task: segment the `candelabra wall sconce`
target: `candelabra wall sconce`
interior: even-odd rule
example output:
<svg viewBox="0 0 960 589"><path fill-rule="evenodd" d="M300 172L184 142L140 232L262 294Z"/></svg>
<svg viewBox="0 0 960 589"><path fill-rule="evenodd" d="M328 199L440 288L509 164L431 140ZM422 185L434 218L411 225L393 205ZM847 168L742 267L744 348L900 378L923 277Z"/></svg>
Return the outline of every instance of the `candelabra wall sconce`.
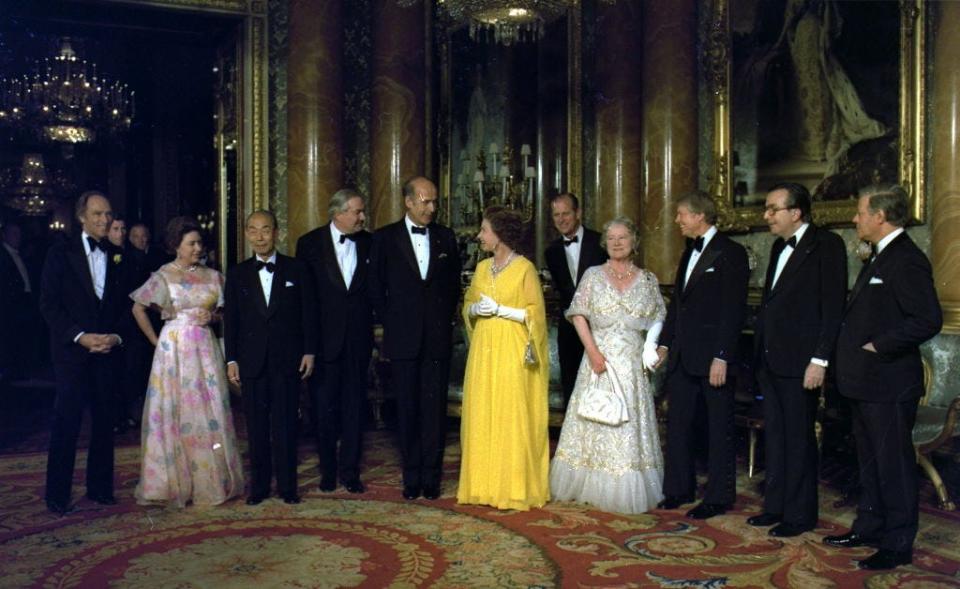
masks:
<svg viewBox="0 0 960 589"><path fill-rule="evenodd" d="M519 168L515 166L513 148L509 145L505 145L502 151L496 143L491 143L488 154L482 151L471 155L465 150L461 151L462 172L456 183L455 192L459 205L460 222L456 225L468 227L478 227L482 219L483 210L491 206L502 206L523 213L525 220L531 221L535 204L535 187L536 173L535 168L529 165L532 152L529 144L522 144L520 152Z"/></svg>

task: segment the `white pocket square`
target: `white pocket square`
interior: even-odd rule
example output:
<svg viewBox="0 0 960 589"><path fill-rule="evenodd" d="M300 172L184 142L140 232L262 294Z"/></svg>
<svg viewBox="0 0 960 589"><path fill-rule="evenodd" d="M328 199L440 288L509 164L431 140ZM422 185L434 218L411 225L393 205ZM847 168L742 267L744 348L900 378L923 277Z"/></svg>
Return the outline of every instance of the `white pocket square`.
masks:
<svg viewBox="0 0 960 589"><path fill-rule="evenodd" d="M291 287L296 285L294 283L290 281L286 281L285 283L285 287Z"/></svg>
<svg viewBox="0 0 960 589"><path fill-rule="evenodd" d="M883 284L883 280L879 277L874 276L870 279L869 284Z"/></svg>
<svg viewBox="0 0 960 589"><path fill-rule="evenodd" d="M440 253L438 256L439 259L446 258L447 256L447 254L445 253Z"/></svg>
<svg viewBox="0 0 960 589"><path fill-rule="evenodd" d="M713 267L711 267L707 269L706 268L705 273L714 272L715 270L715 268Z"/></svg>

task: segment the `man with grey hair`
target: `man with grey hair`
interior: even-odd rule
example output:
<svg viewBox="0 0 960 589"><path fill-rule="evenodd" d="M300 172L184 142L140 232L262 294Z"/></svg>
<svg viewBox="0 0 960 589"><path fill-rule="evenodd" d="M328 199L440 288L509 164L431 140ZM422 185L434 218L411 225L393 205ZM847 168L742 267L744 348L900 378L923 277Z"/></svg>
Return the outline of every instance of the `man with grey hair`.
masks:
<svg viewBox="0 0 960 589"><path fill-rule="evenodd" d="M848 548L874 545L880 550L857 564L864 570L884 570L911 563L913 543L918 529L918 475L912 436L919 400L924 393L922 364L919 346L937 334L942 326L942 315L928 259L903 230L909 219L909 199L901 186L870 187L861 192L854 221L858 237L872 245L875 253L862 269L847 298L836 346L837 389L849 400L858 457L861 490L856 517L849 533L823 538L827 545Z"/></svg>
<svg viewBox="0 0 960 589"><path fill-rule="evenodd" d="M366 377L372 350L372 310L367 294L367 277L372 234L363 229L366 219L364 198L356 190L345 188L338 191L331 197L328 209L330 223L306 234L297 241L296 255L310 267L315 278L319 320L316 328L319 334L318 374L312 379L321 476L320 491L331 492L337 488L337 477L349 493L362 493L366 490L360 479L359 467L362 445L362 408L366 393Z"/></svg>

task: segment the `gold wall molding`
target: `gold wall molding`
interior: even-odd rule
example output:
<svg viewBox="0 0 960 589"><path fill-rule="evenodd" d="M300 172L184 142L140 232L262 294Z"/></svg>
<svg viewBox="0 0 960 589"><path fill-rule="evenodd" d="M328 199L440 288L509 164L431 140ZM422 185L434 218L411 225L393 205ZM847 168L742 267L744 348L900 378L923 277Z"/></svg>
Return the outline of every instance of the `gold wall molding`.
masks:
<svg viewBox="0 0 960 589"><path fill-rule="evenodd" d="M941 306L943 314L943 325L941 333L946 334L956 335L960 334L960 302L952 301L945 301L941 300Z"/></svg>

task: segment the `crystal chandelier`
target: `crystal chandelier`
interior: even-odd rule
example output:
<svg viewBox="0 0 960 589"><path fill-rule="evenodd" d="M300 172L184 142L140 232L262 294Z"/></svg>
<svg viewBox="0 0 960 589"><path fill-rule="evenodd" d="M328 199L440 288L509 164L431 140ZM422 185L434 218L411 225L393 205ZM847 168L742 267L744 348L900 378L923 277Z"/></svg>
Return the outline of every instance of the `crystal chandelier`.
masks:
<svg viewBox="0 0 960 589"><path fill-rule="evenodd" d="M41 216L51 211L57 203L57 197L64 192L72 189L72 185L62 173L56 171L50 174L44 164L43 155L35 153L24 154L22 165L19 169L13 168L5 172L0 179L0 185L3 189L6 205L29 216Z"/></svg>
<svg viewBox="0 0 960 589"><path fill-rule="evenodd" d="M31 134L43 140L70 143L84 143L96 141L97 132L115 133L129 129L134 113L134 93L123 83L109 80L97 72L96 64L79 59L72 47L70 38L63 38L57 56L37 61L33 74L0 79L0 125Z"/></svg>
<svg viewBox="0 0 960 589"><path fill-rule="evenodd" d="M495 42L508 46L515 42L536 41L544 35L544 25L566 14L568 8L575 7L579 4L578 0L437 0L439 5L443 8L453 21L470 25L470 39L476 39L478 35L487 32L493 35Z"/></svg>

